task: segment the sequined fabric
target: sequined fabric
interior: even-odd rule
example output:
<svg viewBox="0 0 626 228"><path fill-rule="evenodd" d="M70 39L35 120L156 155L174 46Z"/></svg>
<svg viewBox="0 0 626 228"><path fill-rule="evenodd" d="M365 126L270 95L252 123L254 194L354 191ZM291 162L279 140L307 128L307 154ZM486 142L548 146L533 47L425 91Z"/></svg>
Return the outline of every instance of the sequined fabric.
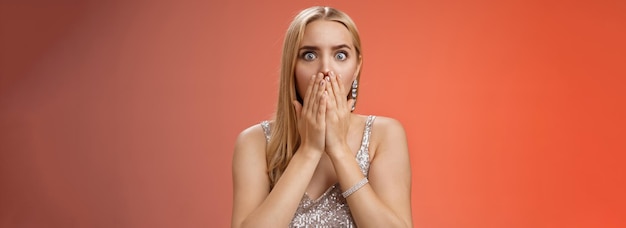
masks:
<svg viewBox="0 0 626 228"><path fill-rule="evenodd" d="M341 227L356 227L346 200L341 194L341 188L338 183L328 188L318 199L312 199L305 193L302 198L289 227L318 227L322 228ZM364 175L367 176L369 169L369 142L371 131L371 126L376 116L368 116L366 123L360 148L356 155L356 159ZM264 130L266 138L269 142L270 133L269 122L263 121L261 124Z"/></svg>

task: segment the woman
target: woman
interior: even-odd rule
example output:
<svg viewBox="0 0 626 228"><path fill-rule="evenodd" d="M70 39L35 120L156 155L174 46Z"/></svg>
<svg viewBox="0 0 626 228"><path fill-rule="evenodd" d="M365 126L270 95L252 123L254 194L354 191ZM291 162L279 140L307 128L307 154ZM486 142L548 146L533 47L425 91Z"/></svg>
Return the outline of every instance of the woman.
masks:
<svg viewBox="0 0 626 228"><path fill-rule="evenodd" d="M391 118L359 115L353 112L358 94L362 56L359 35L352 20L343 12L327 7L312 7L299 12L286 32L282 56L279 96L275 119L255 125L243 131L237 138L233 160L234 201L231 227L412 227L410 199L411 173L405 132L399 122Z"/></svg>

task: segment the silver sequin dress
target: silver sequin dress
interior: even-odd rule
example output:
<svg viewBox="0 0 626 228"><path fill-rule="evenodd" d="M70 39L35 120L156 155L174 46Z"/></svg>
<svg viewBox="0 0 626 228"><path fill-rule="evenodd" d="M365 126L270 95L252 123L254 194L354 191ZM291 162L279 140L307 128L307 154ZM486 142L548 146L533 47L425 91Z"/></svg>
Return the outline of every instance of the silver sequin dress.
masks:
<svg viewBox="0 0 626 228"><path fill-rule="evenodd" d="M328 189L317 199L312 199L305 193L302 198L291 222L289 227L318 227L322 228L339 227L356 227L345 198L342 197L340 185L337 183ZM369 158L369 153L368 149L372 123L375 119L375 116L368 116L365 126L362 140L360 148L356 155L356 159L364 175L367 177L370 165ZM266 138L269 142L270 133L269 122L263 121L261 124L264 130Z"/></svg>

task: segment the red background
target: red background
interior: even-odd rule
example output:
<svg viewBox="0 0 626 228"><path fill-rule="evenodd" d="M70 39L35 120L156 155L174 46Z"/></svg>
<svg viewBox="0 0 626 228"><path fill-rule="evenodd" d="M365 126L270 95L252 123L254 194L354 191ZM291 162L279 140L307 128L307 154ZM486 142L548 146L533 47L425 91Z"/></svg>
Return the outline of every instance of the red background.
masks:
<svg viewBox="0 0 626 228"><path fill-rule="evenodd" d="M626 1L480 1L440 0L382 2L342 1L246 1L211 2L191 1L1 1L0 12L0 227L229 227L232 204L231 159L235 137L242 129L271 117L276 99L280 51L284 32L297 11L312 5L331 5L348 12L357 23L363 39L364 63L358 109L358 113L391 116L403 122L408 135L413 173L413 219L416 227L626 227L626 158L626 90Z"/></svg>

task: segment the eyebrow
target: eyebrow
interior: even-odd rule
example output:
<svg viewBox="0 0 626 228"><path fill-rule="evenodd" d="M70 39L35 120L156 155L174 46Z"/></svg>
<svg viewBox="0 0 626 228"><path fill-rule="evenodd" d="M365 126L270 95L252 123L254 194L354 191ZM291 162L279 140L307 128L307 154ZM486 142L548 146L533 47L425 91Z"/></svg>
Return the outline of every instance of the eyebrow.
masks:
<svg viewBox="0 0 626 228"><path fill-rule="evenodd" d="M320 50L320 48L316 46L302 46L299 50L299 51L306 50ZM330 49L335 50L345 48L351 50L351 47L345 44L342 44L334 46Z"/></svg>

